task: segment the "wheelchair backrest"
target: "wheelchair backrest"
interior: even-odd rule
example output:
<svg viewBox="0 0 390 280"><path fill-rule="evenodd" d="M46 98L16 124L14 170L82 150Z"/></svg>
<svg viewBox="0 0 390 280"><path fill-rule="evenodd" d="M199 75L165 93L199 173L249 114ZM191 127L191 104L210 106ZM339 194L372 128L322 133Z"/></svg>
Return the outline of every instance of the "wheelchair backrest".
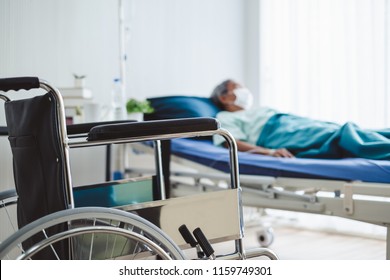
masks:
<svg viewBox="0 0 390 280"><path fill-rule="evenodd" d="M58 129L55 99L50 91L44 95L31 98L6 102L5 107L6 119L9 136L9 140L12 150L15 185L19 197L18 206L18 225L21 227L30 222L53 212L59 211L67 208L65 194L64 174L62 148L58 133Z"/></svg>

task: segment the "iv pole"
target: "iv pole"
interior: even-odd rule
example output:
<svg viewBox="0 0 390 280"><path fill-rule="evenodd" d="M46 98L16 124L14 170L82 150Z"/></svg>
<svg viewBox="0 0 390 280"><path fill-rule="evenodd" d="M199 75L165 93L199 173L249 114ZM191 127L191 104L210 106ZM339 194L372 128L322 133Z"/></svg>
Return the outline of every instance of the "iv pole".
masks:
<svg viewBox="0 0 390 280"><path fill-rule="evenodd" d="M123 96L126 96L125 92L126 86L126 62L127 56L126 58L125 43L125 25L124 20L125 22L123 0L118 0L118 8L119 30L119 57L120 75L121 87Z"/></svg>
<svg viewBox="0 0 390 280"><path fill-rule="evenodd" d="M118 29L119 45L119 67L120 87L122 98L122 102L126 102L126 62L125 37L124 9L123 0L118 0L118 23L119 31ZM127 162L127 145L113 145L114 155L114 163L112 177L113 180L123 179L125 174L124 173ZM122 112L123 118L126 116L126 112ZM123 108L125 109L125 105Z"/></svg>

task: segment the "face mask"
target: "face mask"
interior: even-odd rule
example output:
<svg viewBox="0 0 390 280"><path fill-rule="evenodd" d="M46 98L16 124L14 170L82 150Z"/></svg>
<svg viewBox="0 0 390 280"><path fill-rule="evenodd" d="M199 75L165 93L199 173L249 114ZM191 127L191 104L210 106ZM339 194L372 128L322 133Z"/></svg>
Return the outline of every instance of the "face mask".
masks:
<svg viewBox="0 0 390 280"><path fill-rule="evenodd" d="M237 88L232 92L235 94L236 98L234 102L235 105L240 107L246 110L251 108L253 104L253 96L249 89L242 87L238 88Z"/></svg>

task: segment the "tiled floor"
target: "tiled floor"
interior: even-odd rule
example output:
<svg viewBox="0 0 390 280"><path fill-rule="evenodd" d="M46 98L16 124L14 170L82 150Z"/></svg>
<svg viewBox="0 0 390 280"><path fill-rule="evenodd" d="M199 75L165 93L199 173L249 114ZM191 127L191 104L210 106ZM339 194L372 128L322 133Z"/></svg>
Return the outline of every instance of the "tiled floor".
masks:
<svg viewBox="0 0 390 280"><path fill-rule="evenodd" d="M325 216L274 210L268 210L265 212L244 208L245 232L244 245L248 248L259 246L258 237L258 232L264 232L260 224L262 223L272 229L273 233L273 242L268 248L272 250L283 260L386 260L386 228L370 224L329 216Z"/></svg>
<svg viewBox="0 0 390 280"><path fill-rule="evenodd" d="M281 260L384 260L386 255L386 244L385 240L360 237L333 233L327 233L304 229L291 228L284 226L278 226L273 228L274 234L274 241L269 248L275 252ZM245 230L245 236L244 241L245 247L249 248L258 246L256 234L258 228L252 227Z"/></svg>

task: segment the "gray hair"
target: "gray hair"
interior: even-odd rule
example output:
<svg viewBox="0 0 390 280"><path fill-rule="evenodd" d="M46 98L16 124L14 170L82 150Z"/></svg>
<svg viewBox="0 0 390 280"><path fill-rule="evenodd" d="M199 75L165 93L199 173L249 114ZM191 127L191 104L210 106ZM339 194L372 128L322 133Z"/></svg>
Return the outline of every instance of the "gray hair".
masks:
<svg viewBox="0 0 390 280"><path fill-rule="evenodd" d="M224 109L224 107L219 98L221 96L227 94L228 90L227 87L230 82L233 82L233 80L229 79L227 79L215 87L210 97L211 101L221 109Z"/></svg>

